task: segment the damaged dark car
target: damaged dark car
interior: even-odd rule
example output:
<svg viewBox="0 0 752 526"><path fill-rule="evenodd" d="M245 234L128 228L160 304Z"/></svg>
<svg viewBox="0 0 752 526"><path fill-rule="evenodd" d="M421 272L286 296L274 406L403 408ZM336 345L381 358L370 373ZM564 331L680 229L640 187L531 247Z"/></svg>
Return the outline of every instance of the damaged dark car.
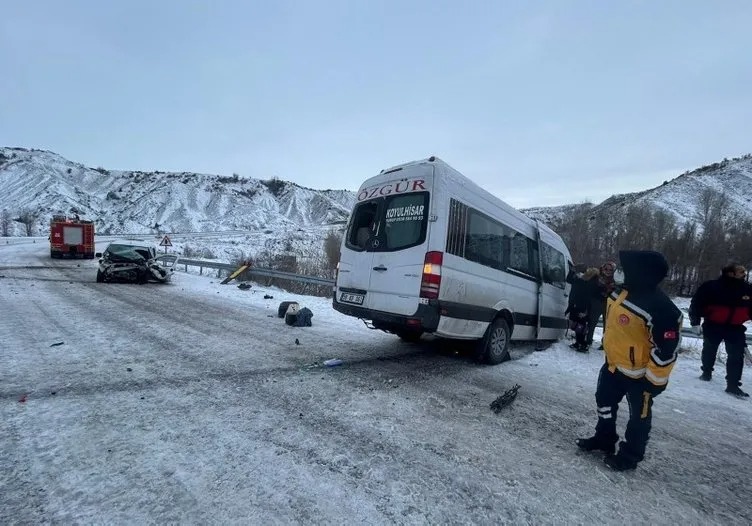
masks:
<svg viewBox="0 0 752 526"><path fill-rule="evenodd" d="M96 257L100 258L96 279L97 282L117 282L140 283L154 282L167 283L171 279L175 266L168 267L162 264L154 246L144 243L126 241L112 242L103 253L97 253Z"/></svg>

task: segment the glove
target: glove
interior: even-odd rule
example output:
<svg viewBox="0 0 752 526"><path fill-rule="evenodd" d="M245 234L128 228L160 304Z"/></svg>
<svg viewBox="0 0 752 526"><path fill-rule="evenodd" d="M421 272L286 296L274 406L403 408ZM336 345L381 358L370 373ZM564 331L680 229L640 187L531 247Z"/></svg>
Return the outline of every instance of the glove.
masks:
<svg viewBox="0 0 752 526"><path fill-rule="evenodd" d="M689 328L689 331L695 335L699 337L702 333L702 330L700 325L696 325Z"/></svg>
<svg viewBox="0 0 752 526"><path fill-rule="evenodd" d="M640 386L643 391L650 393L652 397L655 397L662 393L666 388L666 386L657 386L653 384L647 379L644 378L640 380Z"/></svg>

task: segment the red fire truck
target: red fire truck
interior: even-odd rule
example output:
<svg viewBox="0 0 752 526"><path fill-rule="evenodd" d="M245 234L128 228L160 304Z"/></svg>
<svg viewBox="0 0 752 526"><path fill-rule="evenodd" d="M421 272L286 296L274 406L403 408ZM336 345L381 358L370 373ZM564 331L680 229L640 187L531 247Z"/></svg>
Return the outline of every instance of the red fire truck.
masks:
<svg viewBox="0 0 752 526"><path fill-rule="evenodd" d="M69 217L61 215L54 215L50 222L50 254L52 258L73 257L91 259L95 257L94 236L94 222L80 219L77 217Z"/></svg>

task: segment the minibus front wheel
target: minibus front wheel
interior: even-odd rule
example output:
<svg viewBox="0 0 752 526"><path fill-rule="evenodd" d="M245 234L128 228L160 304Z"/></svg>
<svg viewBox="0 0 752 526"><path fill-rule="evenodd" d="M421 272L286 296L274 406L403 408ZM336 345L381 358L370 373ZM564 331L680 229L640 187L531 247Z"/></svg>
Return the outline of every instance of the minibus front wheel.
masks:
<svg viewBox="0 0 752 526"><path fill-rule="evenodd" d="M503 317L499 316L490 323L484 336L479 342L479 354L481 359L485 362L493 365L501 363L510 359L509 348L511 333L508 323Z"/></svg>

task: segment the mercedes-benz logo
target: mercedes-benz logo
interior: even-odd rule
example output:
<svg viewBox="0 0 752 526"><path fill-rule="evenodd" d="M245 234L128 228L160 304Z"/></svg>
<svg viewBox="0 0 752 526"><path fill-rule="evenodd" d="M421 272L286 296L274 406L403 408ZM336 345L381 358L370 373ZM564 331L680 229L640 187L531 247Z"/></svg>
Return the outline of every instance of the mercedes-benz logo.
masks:
<svg viewBox="0 0 752 526"><path fill-rule="evenodd" d="M373 241L372 244L373 247L378 247L379 245L379 240L377 239Z"/></svg>

